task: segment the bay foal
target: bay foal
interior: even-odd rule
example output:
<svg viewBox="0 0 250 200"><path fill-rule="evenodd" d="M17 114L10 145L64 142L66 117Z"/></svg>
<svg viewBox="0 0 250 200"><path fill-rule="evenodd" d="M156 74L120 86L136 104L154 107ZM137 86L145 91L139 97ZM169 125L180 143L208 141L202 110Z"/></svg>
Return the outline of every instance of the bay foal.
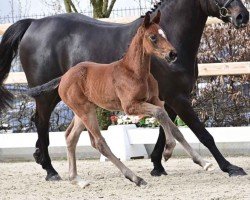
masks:
<svg viewBox="0 0 250 200"><path fill-rule="evenodd" d="M160 123L165 131L166 141L166 150L164 155L167 160L171 155L176 143L174 137L186 144L186 149L189 149L189 153L194 157L201 166L207 168L211 165L203 161L199 155L191 149L176 126L173 123L164 109L164 102L159 100L158 84L150 72L150 64L151 54L173 63L177 58L176 51L168 41L163 31L158 24L160 21L160 12L158 12L155 18L150 23L150 14L147 13L142 24L137 31L126 54L121 60L108 64L102 64L90 62L82 62L71 68L61 77L57 78L46 84L30 89L29 94L34 97L42 92L58 87L58 91L61 98L75 113L75 117L66 131L66 139L68 151L69 169L69 179L83 187L89 183L82 180L77 176L75 153L76 145L80 135L84 127L88 130L90 137L92 146L98 150L119 168L125 177L139 186L146 183L143 179L137 176L129 169L113 154L102 136L98 126L96 111L96 105L109 110L116 110L123 111L129 115L142 115L155 117Z"/></svg>
<svg viewBox="0 0 250 200"><path fill-rule="evenodd" d="M163 104L158 97L158 85L156 81L150 73L150 55L154 54L159 57L170 60L176 58L175 50L165 37L164 33L158 24L157 17L150 23L150 16L147 14L143 23L139 28L131 43L129 48L122 60L108 64L102 64L87 62L80 63L68 71L62 78L59 87L59 94L62 100L70 107L83 123L89 132L91 137L92 145L118 167L125 177L138 185L145 184L144 180L137 176L120 161L111 151L101 134L98 125L96 114L96 105L109 110L122 110L129 115L146 115L156 117L163 126L166 133L166 143L170 153L176 144L170 130L170 120L163 108ZM75 131L68 130L66 134L66 138L68 146L69 160L75 157L75 150L76 142L79 136ZM75 169L70 169L70 173L74 173L70 179L75 178ZM70 167L74 165L73 163L70 163Z"/></svg>

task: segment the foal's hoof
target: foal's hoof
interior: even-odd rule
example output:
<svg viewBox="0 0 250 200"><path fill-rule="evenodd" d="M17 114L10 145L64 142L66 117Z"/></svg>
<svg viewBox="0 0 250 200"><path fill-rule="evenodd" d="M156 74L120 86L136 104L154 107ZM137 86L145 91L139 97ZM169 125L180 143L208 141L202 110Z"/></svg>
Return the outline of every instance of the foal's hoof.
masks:
<svg viewBox="0 0 250 200"><path fill-rule="evenodd" d="M79 176L77 176L72 180L70 180L71 183L75 185L77 185L81 188L83 189L84 188L87 186L89 186L91 182L83 179Z"/></svg>
<svg viewBox="0 0 250 200"><path fill-rule="evenodd" d="M47 181L58 181L62 180L60 176L57 174L51 175L53 174L48 174L45 179Z"/></svg>
<svg viewBox="0 0 250 200"><path fill-rule="evenodd" d="M233 165L231 165L228 170L228 173L230 177L237 176L243 176L248 174L241 168L237 166Z"/></svg>
<svg viewBox="0 0 250 200"><path fill-rule="evenodd" d="M155 169L155 168L150 172L151 176L156 176L167 175L167 172L163 169L165 168L159 169Z"/></svg>
<svg viewBox="0 0 250 200"><path fill-rule="evenodd" d="M171 156L173 154L168 152L163 152L163 157L165 162L167 162Z"/></svg>
<svg viewBox="0 0 250 200"><path fill-rule="evenodd" d="M81 181L77 183L78 186L83 189L88 186L90 185L90 181Z"/></svg>
<svg viewBox="0 0 250 200"><path fill-rule="evenodd" d="M203 168L205 171L213 171L215 169L212 163L207 162Z"/></svg>
<svg viewBox="0 0 250 200"><path fill-rule="evenodd" d="M147 182L142 179L143 178L138 177L137 181L135 182L137 186L147 185Z"/></svg>

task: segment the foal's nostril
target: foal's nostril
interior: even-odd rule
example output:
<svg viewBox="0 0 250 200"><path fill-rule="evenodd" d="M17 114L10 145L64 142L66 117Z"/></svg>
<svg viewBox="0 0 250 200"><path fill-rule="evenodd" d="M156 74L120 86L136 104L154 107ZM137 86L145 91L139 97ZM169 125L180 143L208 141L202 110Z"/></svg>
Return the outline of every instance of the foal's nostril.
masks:
<svg viewBox="0 0 250 200"><path fill-rule="evenodd" d="M172 50L172 52L171 50L167 56L166 54L166 59L172 62L174 62L177 58L177 53L176 52Z"/></svg>

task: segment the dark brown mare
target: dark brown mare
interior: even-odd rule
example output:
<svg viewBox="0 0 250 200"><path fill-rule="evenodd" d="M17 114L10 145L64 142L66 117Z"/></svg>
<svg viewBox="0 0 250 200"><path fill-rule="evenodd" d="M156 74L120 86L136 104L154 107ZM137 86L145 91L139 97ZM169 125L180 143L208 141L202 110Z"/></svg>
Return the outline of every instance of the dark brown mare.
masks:
<svg viewBox="0 0 250 200"><path fill-rule="evenodd" d="M98 125L96 110L97 105L108 110L119 111L123 111L129 115L141 115L155 117L160 123L164 129L166 141L165 141L167 149L165 155L166 160L170 158L176 143L173 136L183 143L184 142L185 149L191 149L179 130L170 119L164 108L164 103L159 98L158 83L150 72L151 55L172 62L176 61L176 51L168 41L164 31L159 27L160 17L160 10L151 23L150 21L150 14L147 13L142 24L138 29L136 34L133 38L128 50L123 58L110 64L102 64L90 62L81 62L67 71L61 78L57 78L45 84L29 89L28 94L35 97L58 87L59 95L63 102L71 108L75 114L74 120L68 128L65 135L67 142L70 180L78 184L83 187L88 183L80 179L77 175L75 155L76 147L80 134L86 126L90 136L92 146L98 150L119 168L126 178L139 185L147 183L144 180L137 176L129 169L112 153L101 134ZM204 162L196 152L194 152L194 158L202 167L208 167L209 163Z"/></svg>
<svg viewBox="0 0 250 200"><path fill-rule="evenodd" d="M29 86L32 87L43 84L57 77L61 76L72 66L80 62L89 60L100 63L110 63L118 59L123 55L136 31L143 19L139 18L131 23L125 25L112 23L101 22L80 14L64 14L44 18L39 20L29 19L19 21L12 25L4 34L0 46L0 109L5 108L10 98L9 94L2 85L10 70L11 63L16 54L19 46L20 59L28 81ZM151 60L151 71L158 82L159 88L160 98L166 102L165 108L173 121L178 114L191 129L198 138L210 151L218 163L222 171L226 172L230 175L245 175L244 169L233 165L227 161L217 148L213 138L201 123L189 102L189 95L193 87L197 77L198 70L196 60L197 53L202 33L208 16L212 16L221 18L226 22L230 22L237 27L241 27L248 23L249 17L249 13L240 0L163 0L156 10L161 10L162 16L160 25L179 54L176 62L170 64L153 56ZM36 98L36 107L35 122L38 134L38 139L36 145L35 159L47 172L47 180L58 180L60 177L53 167L48 153L49 139L48 133L49 127L49 120L51 113L56 105L60 100L57 90L51 92L40 96ZM165 145L165 137L163 129L161 127L157 143L151 157L154 167L151 174L156 175L166 174L166 173L161 163L162 155Z"/></svg>

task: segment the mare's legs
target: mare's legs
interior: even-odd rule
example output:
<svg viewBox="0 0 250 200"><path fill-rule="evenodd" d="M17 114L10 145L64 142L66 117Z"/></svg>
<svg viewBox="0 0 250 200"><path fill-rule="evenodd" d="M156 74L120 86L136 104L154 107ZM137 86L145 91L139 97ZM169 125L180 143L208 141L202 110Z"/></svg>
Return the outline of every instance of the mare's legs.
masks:
<svg viewBox="0 0 250 200"><path fill-rule="evenodd" d="M235 166L228 162L220 152L217 147L213 138L210 133L206 130L204 126L200 121L190 104L189 100L184 96L180 96L174 101L174 105L175 110L178 114L190 128L195 134L203 145L207 147L214 157L219 165L220 169L225 172L226 172L230 175L228 176L246 175L246 174L242 168Z"/></svg>
<svg viewBox="0 0 250 200"><path fill-rule="evenodd" d="M95 107L92 103L88 103L88 105L79 104L75 106L72 108L76 114L80 117L83 123L88 130L92 136L94 147L100 151L100 153L107 157L111 162L117 166L119 170L123 173L123 175L138 186L146 184L146 182L141 178L137 176L128 168L112 153L105 140L102 136L98 126L98 124ZM85 108L88 107L88 109Z"/></svg>
<svg viewBox="0 0 250 200"><path fill-rule="evenodd" d="M237 166L233 165L225 159L216 146L215 142L213 138L210 133L206 130L204 126L200 121L198 117L190 104L189 99L185 96L179 96L173 100L171 106L175 111L181 118L189 127L195 134L202 144L207 147L214 157L219 165L220 169L225 172L227 172L229 176L246 175L245 171L241 168ZM161 137L159 136L158 140ZM160 134L162 134L161 131ZM157 155L160 156L162 155Z"/></svg>
<svg viewBox="0 0 250 200"><path fill-rule="evenodd" d="M76 115L75 116L71 123L67 129L65 133L65 137L67 145L67 151L69 166L69 179L72 183L77 184L81 187L83 188L89 184L89 182L87 181L82 180L77 174L76 159L75 153L76 149L76 146L79 139L81 133L84 129L85 128L80 118Z"/></svg>
<svg viewBox="0 0 250 200"><path fill-rule="evenodd" d="M51 163L51 161L48 150L49 142L49 120L52 112L57 103L61 100L60 99L57 94L56 96L55 94L49 98L43 96L36 98L36 110L35 117L34 121L37 129L38 135L38 139L36 143L36 148L37 148L34 154L33 154L35 159L37 163L42 165L43 169L45 169L47 173L46 179L47 181L52 180L61 180L61 178L53 167Z"/></svg>

